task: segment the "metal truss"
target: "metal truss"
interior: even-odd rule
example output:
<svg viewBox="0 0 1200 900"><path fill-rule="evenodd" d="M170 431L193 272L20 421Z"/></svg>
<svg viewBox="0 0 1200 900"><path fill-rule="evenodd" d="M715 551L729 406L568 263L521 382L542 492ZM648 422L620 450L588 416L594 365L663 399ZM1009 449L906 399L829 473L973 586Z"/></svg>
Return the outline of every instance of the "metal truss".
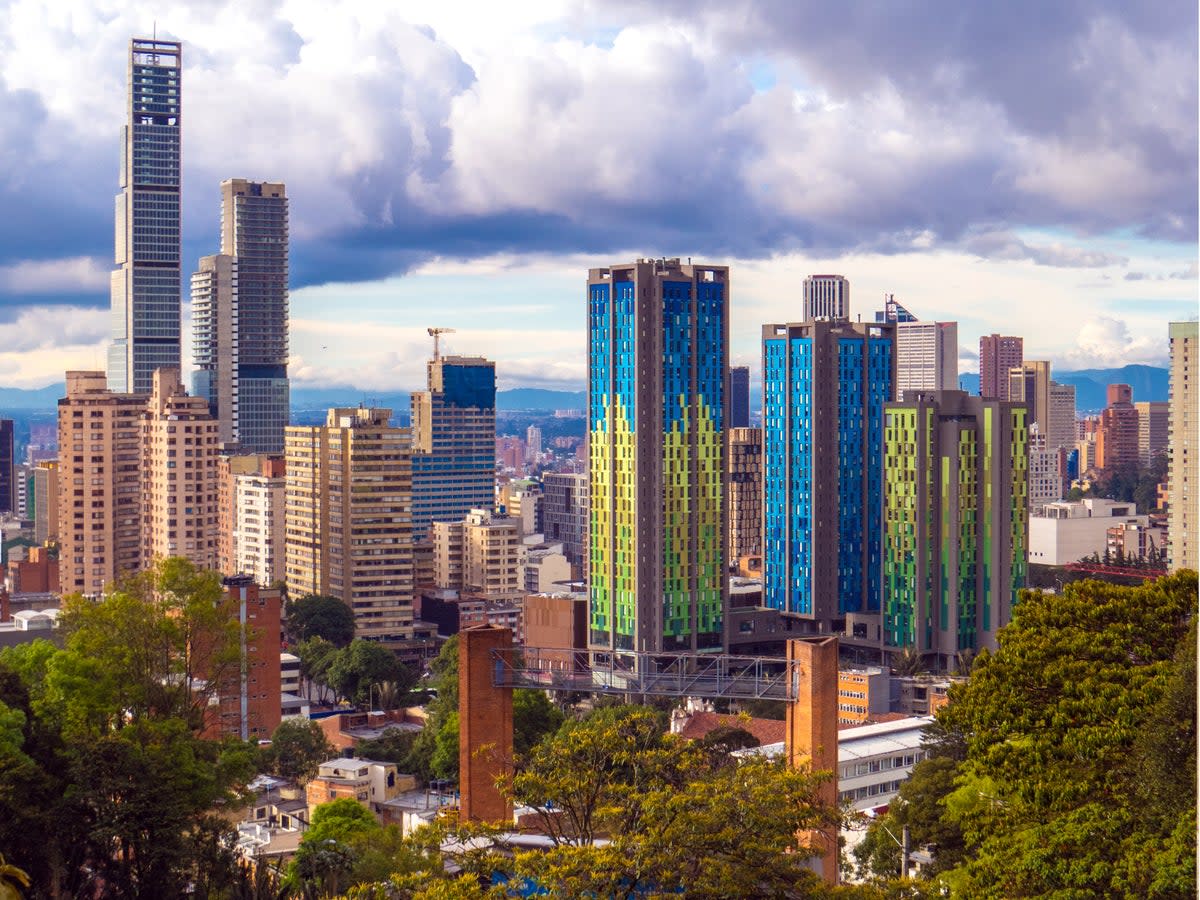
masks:
<svg viewBox="0 0 1200 900"><path fill-rule="evenodd" d="M493 662L493 684L498 687L516 687L593 693L707 697L711 698L788 700L795 696L801 675L801 664L783 659L703 653L671 654L636 651L601 652L571 649L515 648L491 650Z"/></svg>

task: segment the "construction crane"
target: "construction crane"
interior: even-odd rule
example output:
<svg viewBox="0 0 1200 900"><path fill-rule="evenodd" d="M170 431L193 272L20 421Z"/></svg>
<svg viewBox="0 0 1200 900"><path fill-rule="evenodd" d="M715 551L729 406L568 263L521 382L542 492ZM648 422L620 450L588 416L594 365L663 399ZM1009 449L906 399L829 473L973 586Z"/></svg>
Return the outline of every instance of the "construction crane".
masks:
<svg viewBox="0 0 1200 900"><path fill-rule="evenodd" d="M429 327L426 332L434 339L434 354L433 358L436 362L440 357L439 350L439 343L440 335L447 333L454 333L457 329L446 327Z"/></svg>

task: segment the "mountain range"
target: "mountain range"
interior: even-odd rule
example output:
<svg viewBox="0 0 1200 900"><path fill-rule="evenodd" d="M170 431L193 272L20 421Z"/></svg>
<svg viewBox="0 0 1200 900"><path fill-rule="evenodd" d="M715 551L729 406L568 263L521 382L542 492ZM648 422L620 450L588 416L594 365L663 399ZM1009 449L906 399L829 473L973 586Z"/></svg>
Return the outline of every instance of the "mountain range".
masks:
<svg viewBox="0 0 1200 900"><path fill-rule="evenodd" d="M1053 377L1057 382L1076 385L1077 411L1094 413L1105 406L1106 385L1116 383L1130 384L1135 401L1167 401L1169 388L1169 372L1168 368L1143 365L1129 365L1118 368L1054 372ZM292 410L311 412L337 406L356 406L361 403L401 411L409 410L409 391L384 391L343 386L327 388L296 387L291 391ZM586 393L581 391L561 391L536 388L516 388L497 392L497 408L501 411L552 411L558 409L583 409L586 405ZM0 411L53 411L66 389L62 382L37 389L0 388ZM978 393L979 376L975 374L960 375L960 386L969 392ZM756 409L760 404L760 385L751 384L751 406Z"/></svg>

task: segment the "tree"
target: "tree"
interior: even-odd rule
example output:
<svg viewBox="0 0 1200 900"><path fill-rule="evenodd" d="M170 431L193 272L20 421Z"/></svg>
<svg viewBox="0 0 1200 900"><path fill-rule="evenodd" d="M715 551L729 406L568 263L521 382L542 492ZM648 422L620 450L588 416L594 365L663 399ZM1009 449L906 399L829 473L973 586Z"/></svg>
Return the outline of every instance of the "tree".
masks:
<svg viewBox="0 0 1200 900"><path fill-rule="evenodd" d="M338 651L329 666L326 677L329 685L337 695L348 699L357 705L366 705L370 700L371 687L387 683L394 683L403 688L403 694L407 694L416 681L415 675L397 658L395 654L378 643L356 638L346 647ZM401 691L399 686L394 691Z"/></svg>
<svg viewBox="0 0 1200 900"><path fill-rule="evenodd" d="M548 890L552 895L630 897L646 893L697 896L810 896L817 888L815 876L803 867L807 848L796 839L801 831L834 825L838 811L821 807L815 796L817 777L760 757L738 762L662 731L656 714L641 707L603 708L584 721L569 721L533 751L523 770L512 776L513 799L537 808L541 826L556 845L549 852L517 853L512 872Z"/></svg>
<svg viewBox="0 0 1200 900"><path fill-rule="evenodd" d="M211 697L238 665L241 629L225 604L218 574L201 571L185 560L161 560L153 570L125 580L100 602L70 596L63 603L61 646L42 641L0 652L1 754L8 756L0 770L22 779L14 791L0 790L0 841L8 852L17 852L39 895L90 895L101 889L128 897L172 895L192 884L225 884L226 855L202 852L199 841L225 841L232 829L210 816L215 807L235 801L253 772L254 747L237 740L203 740Z"/></svg>
<svg viewBox="0 0 1200 900"><path fill-rule="evenodd" d="M0 853L0 900L20 900L23 889L29 888L31 883L28 874L18 867L6 862L3 853Z"/></svg>
<svg viewBox="0 0 1200 900"><path fill-rule="evenodd" d="M319 723L306 719L290 718L281 722L272 735L270 747L266 754L271 771L280 777L303 783L309 781L317 774L319 764L337 756L337 750L328 740Z"/></svg>
<svg viewBox="0 0 1200 900"><path fill-rule="evenodd" d="M353 640L355 631L355 619L353 610L339 598L325 595L309 594L287 604L286 615L287 630L292 642L298 643L314 638L321 638L328 641L338 648L346 647Z"/></svg>
<svg viewBox="0 0 1200 900"><path fill-rule="evenodd" d="M1059 597L1025 591L995 653L981 653L967 684L939 714L939 720L966 736L966 755L954 791L944 798L947 819L961 828L968 848L964 861L943 877L954 892L971 897L1084 896L1174 896L1179 884L1195 884L1195 810L1190 775L1170 775L1156 787L1167 792L1179 789L1172 777L1187 780L1182 802L1149 809L1138 794L1143 765L1160 774L1186 762L1194 746L1194 725L1183 681L1189 681L1184 643L1196 613L1197 575L1187 571L1128 589L1089 580L1068 585ZM1173 715L1182 716L1160 745L1145 734Z"/></svg>
<svg viewBox="0 0 1200 900"><path fill-rule="evenodd" d="M314 688L318 702L330 702L332 694L327 682L329 669L340 651L332 643L320 637L312 637L293 647L293 651L300 660L300 673L307 686L307 695L313 698Z"/></svg>

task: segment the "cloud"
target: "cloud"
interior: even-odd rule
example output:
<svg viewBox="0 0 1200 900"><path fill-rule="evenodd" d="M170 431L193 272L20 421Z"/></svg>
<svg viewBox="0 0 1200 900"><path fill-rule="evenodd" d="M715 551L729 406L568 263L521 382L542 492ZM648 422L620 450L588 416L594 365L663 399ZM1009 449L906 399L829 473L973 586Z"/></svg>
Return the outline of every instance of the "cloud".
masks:
<svg viewBox="0 0 1200 900"><path fill-rule="evenodd" d="M40 349L60 349L67 350L84 347L93 349L109 338L110 316L107 310L73 307L53 307L37 306L22 309L12 322L0 323L0 347L7 353L18 353Z"/></svg>
<svg viewBox="0 0 1200 900"><path fill-rule="evenodd" d="M110 280L110 270L101 265L100 261L92 257L74 257L64 259L42 260L25 260L0 267L0 290L16 294L51 294L85 291L101 292L107 288Z"/></svg>
<svg viewBox="0 0 1200 900"><path fill-rule="evenodd" d="M1147 336L1133 337L1126 322L1107 316L1095 316L1084 323L1081 327L1074 347L1059 355L1054 364L1068 370L1114 367L1135 363L1155 365L1166 365L1168 354L1166 341L1161 338L1156 340Z"/></svg>
<svg viewBox="0 0 1200 900"><path fill-rule="evenodd" d="M1109 253L1057 242L1048 244L1029 244L1010 231L988 231L970 236L963 243L964 249L982 258L1005 260L1029 260L1039 265L1068 268L1098 268L1127 264L1128 258Z"/></svg>
<svg viewBox="0 0 1200 900"><path fill-rule="evenodd" d="M1195 8L1178 0L1142 7L1115 3L1005 6L969 4L948 15L940 3L888 8L783 0L603 4L548 0L503 16L490 6L469 14L456 4L214 0L202 5L174 0L154 9L162 33L184 40L184 269L217 247L217 184L229 176L284 180L292 200L292 277L295 286L369 279L415 270L431 258L466 259L503 253L638 253L761 258L808 248L830 253L935 251L967 239L996 255L1050 266L1099 267L1113 262L1087 246L1029 245L1011 235L1020 227L1065 226L1082 235L1115 229L1195 242L1197 181ZM0 264L105 256L111 248L118 134L123 116L126 41L145 27L146 11L132 0L96 7L66 0L11 0L0 26L0 200L17 213L0 223ZM0 284L0 303L21 297ZM63 290L59 298L80 303L84 295Z"/></svg>

